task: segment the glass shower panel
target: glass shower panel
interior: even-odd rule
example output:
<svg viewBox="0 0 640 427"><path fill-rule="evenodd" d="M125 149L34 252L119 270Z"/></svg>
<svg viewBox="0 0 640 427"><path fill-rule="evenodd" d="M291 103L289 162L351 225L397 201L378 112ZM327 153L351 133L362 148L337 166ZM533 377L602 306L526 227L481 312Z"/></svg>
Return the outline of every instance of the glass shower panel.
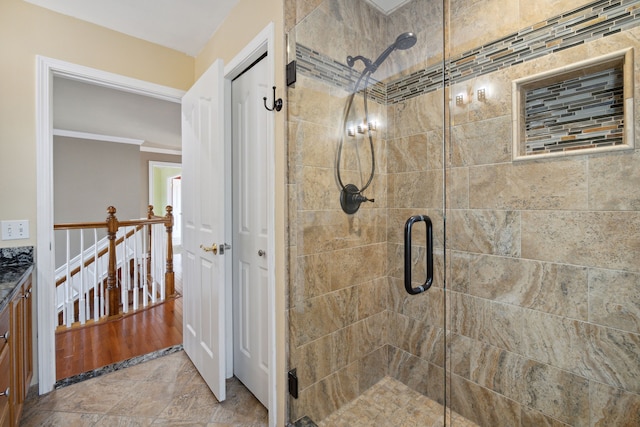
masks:
<svg viewBox="0 0 640 427"><path fill-rule="evenodd" d="M330 425L338 420L352 419L366 426L369 419L381 425L397 422L398 413L415 416L418 425L429 420L436 424L444 419L445 364L444 219L444 156L445 102L443 56L443 5L441 1L399 1L387 11L372 0L327 0L320 2L287 2L289 60L296 60L296 83L288 88L290 221L289 354L288 368L297 382L298 397L289 399L290 420ZM433 223L434 286L420 295L409 295L404 289L404 224L412 215L428 215ZM426 247L424 223L415 225L411 264L415 287L423 283L426 273ZM355 186L354 194L373 201L363 201L352 214L343 212L340 195L347 183ZM367 398L386 403L382 407ZM372 167L375 174L367 187ZM371 412L375 405L382 413Z"/></svg>
<svg viewBox="0 0 640 427"><path fill-rule="evenodd" d="M447 75L450 94L448 104L449 127L446 140L446 207L448 323L448 403L453 410L481 426L598 425L625 426L640 425L640 202L640 155L631 142L639 120L613 121L610 116L638 110L639 1L486 1L449 0L447 18ZM631 47L635 69L610 87L607 78L592 77L589 62ZM537 76L535 90L514 89L513 82ZM592 148L601 143L615 149L624 133L626 148L607 152ZM525 159L515 159L514 153L528 153ZM604 94L605 101L591 102Z"/></svg>

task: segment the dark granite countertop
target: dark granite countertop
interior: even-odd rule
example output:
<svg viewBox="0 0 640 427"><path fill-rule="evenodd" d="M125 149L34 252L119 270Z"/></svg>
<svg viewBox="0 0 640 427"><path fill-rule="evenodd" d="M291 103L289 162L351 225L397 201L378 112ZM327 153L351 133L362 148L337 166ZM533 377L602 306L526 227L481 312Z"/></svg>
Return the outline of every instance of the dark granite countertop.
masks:
<svg viewBox="0 0 640 427"><path fill-rule="evenodd" d="M0 249L0 312L5 308L19 287L33 271L33 247L20 247L16 248L4 248Z"/></svg>

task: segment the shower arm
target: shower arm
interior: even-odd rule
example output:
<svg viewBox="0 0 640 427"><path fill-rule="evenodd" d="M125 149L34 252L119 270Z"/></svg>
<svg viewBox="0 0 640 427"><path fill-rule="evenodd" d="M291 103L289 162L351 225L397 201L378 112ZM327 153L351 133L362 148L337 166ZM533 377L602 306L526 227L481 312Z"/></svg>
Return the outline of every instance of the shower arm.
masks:
<svg viewBox="0 0 640 427"><path fill-rule="evenodd" d="M372 63L371 60L361 55L359 55L355 57L349 56L347 56L347 64L349 67L353 67L356 61L359 60L363 62L365 66L365 72L370 67Z"/></svg>

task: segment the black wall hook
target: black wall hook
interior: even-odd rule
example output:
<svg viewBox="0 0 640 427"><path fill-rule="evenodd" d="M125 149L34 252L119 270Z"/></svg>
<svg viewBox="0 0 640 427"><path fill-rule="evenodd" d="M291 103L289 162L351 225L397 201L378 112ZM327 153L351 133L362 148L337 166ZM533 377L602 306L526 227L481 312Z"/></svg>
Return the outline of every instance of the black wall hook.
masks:
<svg viewBox="0 0 640 427"><path fill-rule="evenodd" d="M282 110L283 102L281 98L275 99L275 96L276 86L273 86L273 99L274 99L273 103L272 108L268 108L266 101L267 101L267 97L263 98L265 108L269 111L278 111Z"/></svg>

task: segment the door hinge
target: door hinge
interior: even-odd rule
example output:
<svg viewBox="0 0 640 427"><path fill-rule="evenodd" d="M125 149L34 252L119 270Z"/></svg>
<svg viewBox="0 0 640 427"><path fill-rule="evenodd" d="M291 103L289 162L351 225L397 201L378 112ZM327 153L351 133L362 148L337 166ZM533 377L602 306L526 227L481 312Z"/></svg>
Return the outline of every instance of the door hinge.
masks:
<svg viewBox="0 0 640 427"><path fill-rule="evenodd" d="M288 372L288 382L289 394L296 399L298 398L298 380L296 370L295 368Z"/></svg>
<svg viewBox="0 0 640 427"><path fill-rule="evenodd" d="M297 76L297 70L296 61L294 60L287 64L286 69L286 74L287 86L291 86L292 85L296 82Z"/></svg>

